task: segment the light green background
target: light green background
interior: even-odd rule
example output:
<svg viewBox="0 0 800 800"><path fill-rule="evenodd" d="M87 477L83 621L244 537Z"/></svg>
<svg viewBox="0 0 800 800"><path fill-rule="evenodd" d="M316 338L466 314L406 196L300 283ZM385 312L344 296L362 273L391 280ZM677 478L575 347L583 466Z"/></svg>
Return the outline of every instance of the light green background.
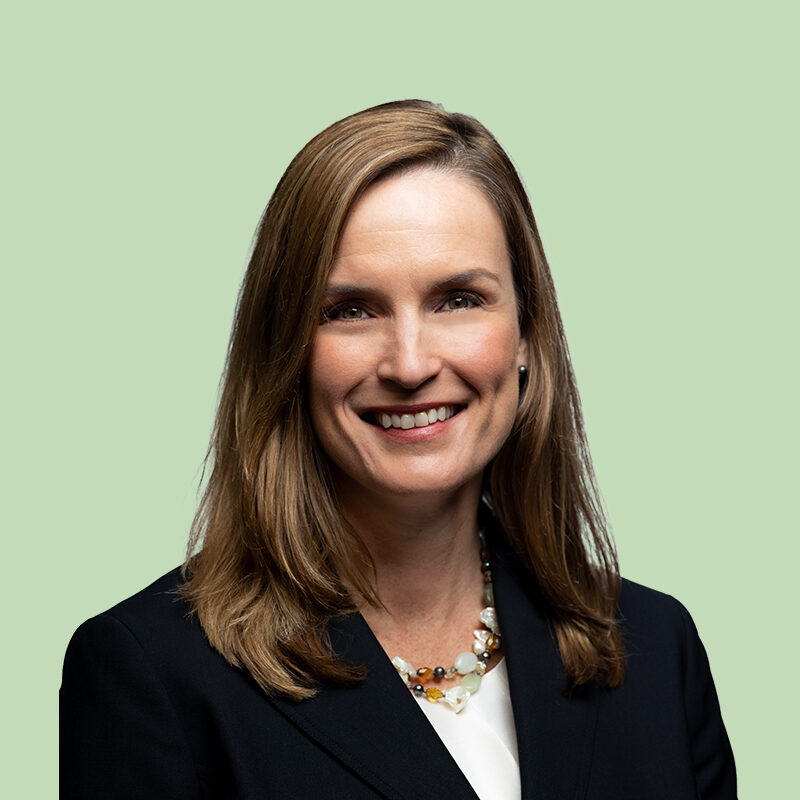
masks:
<svg viewBox="0 0 800 800"><path fill-rule="evenodd" d="M706 644L738 764L742 797L789 797L796 787L796 499L797 406L795 305L797 289L796 30L787 2L440 3L436 2L307 4L275 9L268 3L29 3L4 14L0 55L3 78L2 216L3 434L3 628L2 797L56 797L56 699L64 647L78 623L137 590L181 561L237 291L257 217L291 156L323 126L348 113L391 98L424 97L479 117L509 150L528 186L556 281L583 400L597 470L616 533L624 575L678 596L691 610Z"/></svg>

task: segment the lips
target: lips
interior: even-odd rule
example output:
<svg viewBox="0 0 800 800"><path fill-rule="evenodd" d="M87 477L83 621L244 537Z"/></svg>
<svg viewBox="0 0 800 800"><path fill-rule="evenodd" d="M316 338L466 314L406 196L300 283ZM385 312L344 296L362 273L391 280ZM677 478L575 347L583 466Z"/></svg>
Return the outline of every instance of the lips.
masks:
<svg viewBox="0 0 800 800"><path fill-rule="evenodd" d="M446 421L462 410L463 406L459 405L434 405L427 407L416 406L412 408L402 408L379 410L367 412L362 418L371 424L379 426L385 429L396 429L407 430L426 427L437 423Z"/></svg>

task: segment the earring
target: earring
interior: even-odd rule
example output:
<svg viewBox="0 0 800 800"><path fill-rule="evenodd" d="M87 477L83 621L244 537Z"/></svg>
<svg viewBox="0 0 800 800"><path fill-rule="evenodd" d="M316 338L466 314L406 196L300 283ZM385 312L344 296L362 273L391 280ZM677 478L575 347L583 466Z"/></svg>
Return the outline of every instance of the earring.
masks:
<svg viewBox="0 0 800 800"><path fill-rule="evenodd" d="M527 380L528 374L528 369L526 365L519 365L518 370L520 381L521 383Z"/></svg>

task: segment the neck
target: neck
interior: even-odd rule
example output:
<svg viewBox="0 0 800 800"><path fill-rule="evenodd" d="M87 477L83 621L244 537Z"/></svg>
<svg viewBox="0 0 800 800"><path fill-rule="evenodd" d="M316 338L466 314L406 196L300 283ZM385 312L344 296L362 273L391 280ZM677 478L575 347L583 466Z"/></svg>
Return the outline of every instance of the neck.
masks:
<svg viewBox="0 0 800 800"><path fill-rule="evenodd" d="M373 497L362 487L338 486L337 493L344 515L365 544L374 564L377 578L376 592L383 609L364 610L374 619L375 613L398 619L447 618L456 598L470 597L479 581L479 542L477 532L477 510L480 497L480 481L448 494Z"/></svg>

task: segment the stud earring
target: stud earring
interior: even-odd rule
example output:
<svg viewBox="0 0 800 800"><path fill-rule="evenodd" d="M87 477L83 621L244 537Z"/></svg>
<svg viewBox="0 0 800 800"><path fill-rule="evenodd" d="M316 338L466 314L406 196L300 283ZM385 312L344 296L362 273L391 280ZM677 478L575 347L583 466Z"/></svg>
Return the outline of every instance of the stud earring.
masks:
<svg viewBox="0 0 800 800"><path fill-rule="evenodd" d="M527 379L528 375L528 369L526 365L519 365L518 370L520 381L523 382Z"/></svg>

